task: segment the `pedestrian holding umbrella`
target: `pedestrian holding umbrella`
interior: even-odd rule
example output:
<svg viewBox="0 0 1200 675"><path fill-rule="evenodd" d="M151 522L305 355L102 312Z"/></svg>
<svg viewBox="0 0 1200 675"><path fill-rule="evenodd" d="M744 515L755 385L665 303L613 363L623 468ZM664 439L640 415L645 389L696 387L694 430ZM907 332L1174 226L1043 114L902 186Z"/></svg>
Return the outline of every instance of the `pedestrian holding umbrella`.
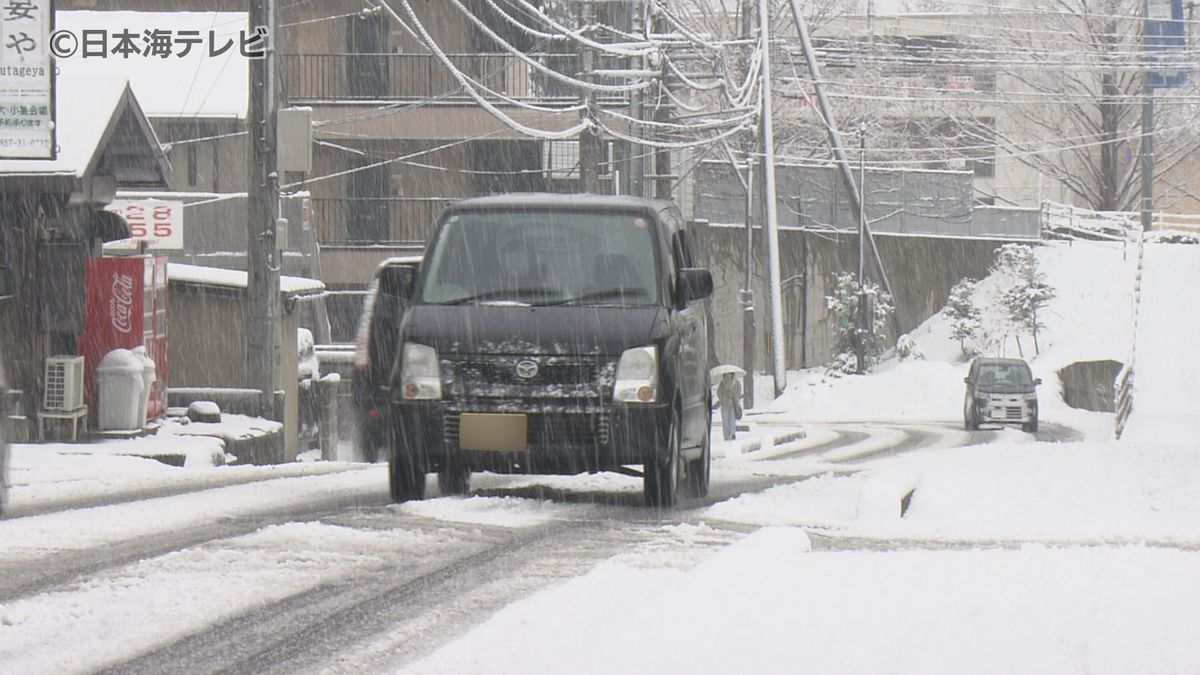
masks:
<svg viewBox="0 0 1200 675"><path fill-rule="evenodd" d="M722 364L710 370L710 378L719 380L717 387L717 398L721 413L723 436L725 440L734 440L736 432L736 420L741 418L741 409L742 389L739 378L745 375L745 371L733 364Z"/></svg>

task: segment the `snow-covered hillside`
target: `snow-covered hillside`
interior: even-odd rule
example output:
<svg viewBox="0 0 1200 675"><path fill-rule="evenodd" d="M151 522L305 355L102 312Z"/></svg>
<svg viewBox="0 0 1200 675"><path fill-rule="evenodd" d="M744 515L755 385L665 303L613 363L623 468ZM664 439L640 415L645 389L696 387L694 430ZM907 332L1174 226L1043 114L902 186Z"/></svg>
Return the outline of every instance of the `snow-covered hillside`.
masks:
<svg viewBox="0 0 1200 675"><path fill-rule="evenodd" d="M1195 291L1200 288L1200 246L1158 243L1146 245L1138 320L1134 376L1134 394L1133 411L1122 435L1122 439L1169 442L1200 437L1200 358L1196 358L1197 337L1200 333L1200 305L1195 302Z"/></svg>
<svg viewBox="0 0 1200 675"><path fill-rule="evenodd" d="M1034 248L1039 270L1057 293L1040 317L1046 328L1039 335L1040 353L1035 354L1032 339L1026 335L990 340L985 335L967 342L967 347L987 356L1025 357L1045 384L1039 389L1042 418L1079 429L1089 438L1112 438L1113 415L1072 409L1064 404L1058 370L1076 361L1111 360L1125 362L1131 346L1132 304L1136 248L1115 242L1050 242ZM866 376L829 377L822 368L790 373L788 390L778 400L760 409L764 412L783 413L789 418L808 421L851 420L935 421L960 422L967 362L958 340L951 337L950 321L938 313L909 334L925 359L902 361L892 355ZM998 281L990 276L979 283L973 298L981 310L983 330L991 336L1003 336ZM769 385L768 377L758 380Z"/></svg>

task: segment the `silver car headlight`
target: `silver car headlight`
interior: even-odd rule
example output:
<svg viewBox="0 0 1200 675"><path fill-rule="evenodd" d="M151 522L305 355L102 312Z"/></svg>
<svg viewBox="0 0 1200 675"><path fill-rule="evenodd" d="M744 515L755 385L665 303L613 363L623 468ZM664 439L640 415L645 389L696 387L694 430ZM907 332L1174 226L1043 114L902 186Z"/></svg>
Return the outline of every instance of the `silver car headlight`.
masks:
<svg viewBox="0 0 1200 675"><path fill-rule="evenodd" d="M401 366L401 389L403 398L409 400L421 400L440 399L442 395L439 360L436 349L422 344L407 342L403 346Z"/></svg>
<svg viewBox="0 0 1200 675"><path fill-rule="evenodd" d="M614 388L614 400L631 403L651 403L657 401L657 348L653 345L628 349L623 352L618 363Z"/></svg>

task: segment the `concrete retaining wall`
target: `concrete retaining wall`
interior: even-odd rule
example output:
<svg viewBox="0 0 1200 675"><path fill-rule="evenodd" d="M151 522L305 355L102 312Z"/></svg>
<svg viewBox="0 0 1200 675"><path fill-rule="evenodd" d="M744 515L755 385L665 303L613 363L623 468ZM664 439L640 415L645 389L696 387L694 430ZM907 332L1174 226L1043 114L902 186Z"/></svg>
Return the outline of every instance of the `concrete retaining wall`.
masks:
<svg viewBox="0 0 1200 675"><path fill-rule="evenodd" d="M1116 398L1115 381L1124 364L1111 360L1077 362L1059 370L1058 374L1063 385L1065 403L1072 407L1099 412L1114 412Z"/></svg>
<svg viewBox="0 0 1200 675"><path fill-rule="evenodd" d="M787 344L786 364L790 368L809 367L827 363L831 357L832 329L824 298L832 292L834 276L841 271L852 272L857 269L857 236L816 234L797 229L785 229L780 232L781 277L786 281L783 297L784 328ZM993 259L995 249L1008 240L879 234L874 238L894 292L898 333L889 336L891 340L908 332L943 307L951 287L964 277L983 278ZM745 227L699 224L694 235L701 261L712 270L716 290L711 305L717 361L741 363L743 351L743 311L738 295L745 278ZM761 229L755 231L755 311L758 330L757 369L768 369L769 300L766 288L766 256Z"/></svg>

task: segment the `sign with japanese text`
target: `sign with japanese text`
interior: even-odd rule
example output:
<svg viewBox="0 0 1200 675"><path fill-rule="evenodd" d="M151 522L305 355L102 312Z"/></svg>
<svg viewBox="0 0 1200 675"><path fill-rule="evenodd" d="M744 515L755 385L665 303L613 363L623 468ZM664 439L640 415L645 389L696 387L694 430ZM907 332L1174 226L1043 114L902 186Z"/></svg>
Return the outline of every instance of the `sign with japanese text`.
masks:
<svg viewBox="0 0 1200 675"><path fill-rule="evenodd" d="M134 250L140 242L145 242L149 250L179 250L183 248L183 218L184 202L150 199L138 200L115 200L105 208L122 216L128 224L132 238L105 244L105 250Z"/></svg>
<svg viewBox="0 0 1200 675"><path fill-rule="evenodd" d="M54 70L48 43L53 20L53 0L0 0L0 158L53 159L55 155L53 94Z"/></svg>

